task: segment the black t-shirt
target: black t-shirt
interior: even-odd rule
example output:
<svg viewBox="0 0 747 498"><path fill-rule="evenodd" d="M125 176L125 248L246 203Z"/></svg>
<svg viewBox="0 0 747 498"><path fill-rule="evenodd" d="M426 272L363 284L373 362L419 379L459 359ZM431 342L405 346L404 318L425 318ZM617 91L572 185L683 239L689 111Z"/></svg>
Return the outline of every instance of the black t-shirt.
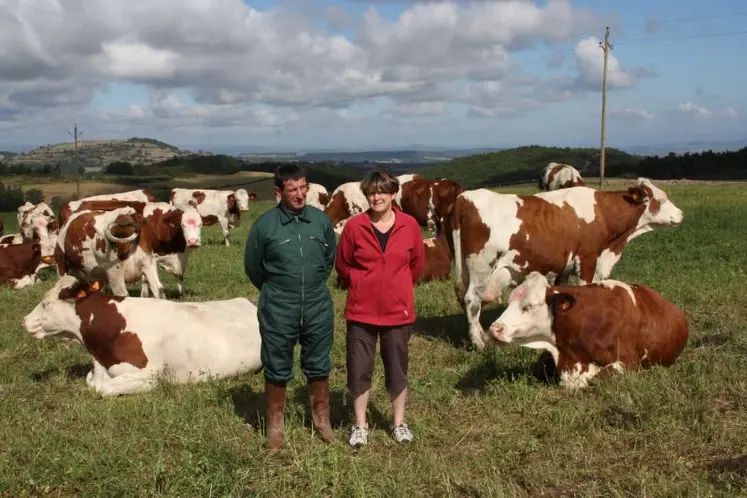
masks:
<svg viewBox="0 0 747 498"><path fill-rule="evenodd" d="M381 247L383 253L384 252L390 235L394 225L393 225L384 233L380 232L376 227L376 226L372 224L373 228Z"/></svg>

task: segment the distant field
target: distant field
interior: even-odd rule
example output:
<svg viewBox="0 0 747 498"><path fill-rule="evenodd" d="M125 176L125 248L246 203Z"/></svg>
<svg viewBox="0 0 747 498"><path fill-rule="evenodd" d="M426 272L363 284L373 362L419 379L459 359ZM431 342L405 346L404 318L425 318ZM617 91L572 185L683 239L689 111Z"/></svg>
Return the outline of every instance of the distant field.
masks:
<svg viewBox="0 0 747 498"><path fill-rule="evenodd" d="M410 447L398 447L389 436L390 407L385 393L381 360L377 358L370 412L374 426L369 447L356 452L346 445L353 400L343 407L345 380L344 292L334 289L336 339L333 347L332 416L340 441L328 447L308 431L307 395L297 361L296 376L289 389L286 419L288 449L272 458L263 450L262 374L192 386L161 385L152 393L100 400L84 385L91 359L78 343L32 339L19 327L20 319L36 305L55 279L51 275L40 285L19 291L0 290L0 496L279 496L534 497L615 497L744 496L747 478L747 308L744 221L747 217L747 189L744 185L672 185L665 189L687 216L681 228L649 232L630 243L612 277L649 284L685 310L692 326L689 345L675 366L601 379L574 395L534 378L531 368L540 353L519 347L489 348L480 354L467 348L467 326L449 282L429 283L416 289L417 331L411 341L409 422L417 439ZM274 203L256 203L231 237L232 247L224 248L217 227L205 230L205 245L193 254L187 276L190 301L248 296L255 303L258 295L243 273L243 246L251 222ZM486 327L501 311L494 305L482 315ZM534 192L536 187L528 185L498 189L505 192ZM174 280L165 276L167 291L174 289ZM4 215L10 232L15 215Z"/></svg>

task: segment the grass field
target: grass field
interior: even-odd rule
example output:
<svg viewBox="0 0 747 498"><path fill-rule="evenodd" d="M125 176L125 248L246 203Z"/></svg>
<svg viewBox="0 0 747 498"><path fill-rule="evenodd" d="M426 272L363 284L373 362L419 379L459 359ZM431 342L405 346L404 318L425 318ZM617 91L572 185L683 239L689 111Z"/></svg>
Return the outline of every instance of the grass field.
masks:
<svg viewBox="0 0 747 498"><path fill-rule="evenodd" d="M91 360L78 343L32 340L19 326L20 319L34 307L54 279L21 291L0 290L0 495L9 497L30 496L465 496L557 497L566 496L738 496L747 488L747 299L745 291L747 188L737 185L689 185L666 187L687 218L679 229L648 233L630 243L612 277L648 284L685 309L691 324L691 340L675 366L625 374L595 382L587 390L573 394L534 378L531 368L540 353L515 347L494 348L478 353L467 348L467 328L449 282L430 283L417 288L418 333L411 340L409 422L417 439L411 446L399 447L389 436L390 407L384 390L381 360L377 360L371 408L374 429L369 446L356 452L346 445L352 400L342 406L345 377L343 292L335 290L336 336L333 352L332 411L340 441L328 447L310 432L306 408L307 394L298 366L287 396L287 450L270 458L262 448L262 374L191 386L161 385L152 393L102 400L84 385ZM272 204L257 204L232 236L232 247L222 248L218 229L206 229L205 245L193 255L187 277L192 301L257 295L243 274L243 246L250 220ZM482 315L485 326L501 311L495 306ZM167 289L174 289L174 280L164 277ZM15 216L5 215L7 232Z"/></svg>

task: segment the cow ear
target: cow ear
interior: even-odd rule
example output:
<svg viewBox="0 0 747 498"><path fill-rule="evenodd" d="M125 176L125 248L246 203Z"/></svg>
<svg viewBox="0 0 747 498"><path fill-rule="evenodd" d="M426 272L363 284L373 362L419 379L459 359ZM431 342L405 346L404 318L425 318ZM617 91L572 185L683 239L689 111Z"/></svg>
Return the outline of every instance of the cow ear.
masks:
<svg viewBox="0 0 747 498"><path fill-rule="evenodd" d="M647 196L645 191L639 187L630 187L628 190L628 198L635 204L640 204L645 201Z"/></svg>
<svg viewBox="0 0 747 498"><path fill-rule="evenodd" d="M86 297L88 295L87 286L84 282L77 282L70 287L66 287L61 290L58 296L59 299L62 300L72 301L78 299Z"/></svg>
<svg viewBox="0 0 747 498"><path fill-rule="evenodd" d="M550 304L553 316L561 313L566 312L573 308L577 300L571 295L567 293L559 293L553 294L550 298Z"/></svg>

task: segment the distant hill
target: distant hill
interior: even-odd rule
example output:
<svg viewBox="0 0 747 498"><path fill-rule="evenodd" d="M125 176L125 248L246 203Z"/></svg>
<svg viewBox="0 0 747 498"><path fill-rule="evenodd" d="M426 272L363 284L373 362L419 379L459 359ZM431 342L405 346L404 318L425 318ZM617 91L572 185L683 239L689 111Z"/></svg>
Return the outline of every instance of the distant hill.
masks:
<svg viewBox="0 0 747 498"><path fill-rule="evenodd" d="M583 176L595 176L599 170L599 154L596 148L566 148L538 146L534 145L457 158L445 163L432 166L418 172L428 178L451 178L471 188L517 182L537 182L543 168L551 161L569 164L580 170ZM635 170L642 157L609 147L606 151L606 175L610 176Z"/></svg>
<svg viewBox="0 0 747 498"><path fill-rule="evenodd" d="M173 158L193 154L155 139L135 138L116 140L84 140L78 142L78 150L79 164L88 169L97 169L118 161L130 163L134 165L149 165ZM5 163L10 166L23 164L32 168L41 167L46 165L55 166L59 164L66 166L73 164L74 154L74 145L71 141L67 143L51 144L10 156L2 158Z"/></svg>

